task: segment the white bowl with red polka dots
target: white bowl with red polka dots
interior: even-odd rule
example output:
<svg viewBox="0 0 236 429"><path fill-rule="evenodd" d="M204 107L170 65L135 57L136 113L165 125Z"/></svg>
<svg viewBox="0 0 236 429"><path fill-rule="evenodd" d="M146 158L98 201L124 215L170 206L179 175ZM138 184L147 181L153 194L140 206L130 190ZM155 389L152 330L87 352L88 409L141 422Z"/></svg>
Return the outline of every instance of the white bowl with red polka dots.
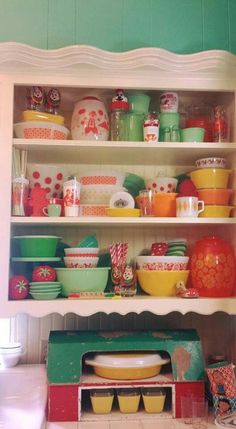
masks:
<svg viewBox="0 0 236 429"><path fill-rule="evenodd" d="M39 121L24 121L26 122L21 122L14 124L14 131L16 138L29 139L54 139L63 140L67 139L69 134L69 130L64 126L53 122Z"/></svg>
<svg viewBox="0 0 236 429"><path fill-rule="evenodd" d="M69 175L67 168L61 165L47 164L41 164L29 163L27 166L27 170L26 174L29 181L30 190L31 189L40 187L45 188L48 190L47 194L47 198L60 198L62 194L63 184L67 179Z"/></svg>
<svg viewBox="0 0 236 429"><path fill-rule="evenodd" d="M157 178L147 180L146 184L146 188L149 190L151 190L158 193L174 193L176 190L177 185L178 181L176 178L166 177L155 177Z"/></svg>

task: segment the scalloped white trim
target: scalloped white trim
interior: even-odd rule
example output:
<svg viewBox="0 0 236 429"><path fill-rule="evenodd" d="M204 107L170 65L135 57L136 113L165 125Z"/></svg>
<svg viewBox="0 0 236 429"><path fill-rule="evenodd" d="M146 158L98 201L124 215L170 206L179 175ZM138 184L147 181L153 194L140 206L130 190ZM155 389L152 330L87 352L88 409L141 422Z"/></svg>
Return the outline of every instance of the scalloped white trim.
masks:
<svg viewBox="0 0 236 429"><path fill-rule="evenodd" d="M5 42L0 44L0 70L11 69L15 72L17 72L16 66L26 65L35 69L35 67L46 70L51 70L79 68L83 65L87 68L94 68L117 71L134 70L146 68L153 68L162 72L168 72L180 74L205 72L209 71L221 74L234 75L236 67L236 56L229 52L221 50L212 50L189 54L176 54L160 48L140 48L124 52L111 52L100 49L93 46L83 45L75 45L57 49L47 50L36 48L25 44L10 42Z"/></svg>

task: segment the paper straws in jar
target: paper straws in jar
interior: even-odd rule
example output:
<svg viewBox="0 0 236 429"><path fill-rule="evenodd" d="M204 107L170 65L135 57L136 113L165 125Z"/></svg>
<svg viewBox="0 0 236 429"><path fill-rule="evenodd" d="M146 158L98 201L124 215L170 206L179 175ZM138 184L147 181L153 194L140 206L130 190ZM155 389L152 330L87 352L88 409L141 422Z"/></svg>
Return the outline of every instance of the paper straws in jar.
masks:
<svg viewBox="0 0 236 429"><path fill-rule="evenodd" d="M128 243L125 243L119 242L117 243L113 243L113 244L109 246L109 250L111 258L112 266L123 266L126 264L126 260L128 252Z"/></svg>
<svg viewBox="0 0 236 429"><path fill-rule="evenodd" d="M27 157L27 151L25 150L20 150L14 147L13 147L12 166L12 175L13 179L16 178L23 177L25 178L26 177Z"/></svg>

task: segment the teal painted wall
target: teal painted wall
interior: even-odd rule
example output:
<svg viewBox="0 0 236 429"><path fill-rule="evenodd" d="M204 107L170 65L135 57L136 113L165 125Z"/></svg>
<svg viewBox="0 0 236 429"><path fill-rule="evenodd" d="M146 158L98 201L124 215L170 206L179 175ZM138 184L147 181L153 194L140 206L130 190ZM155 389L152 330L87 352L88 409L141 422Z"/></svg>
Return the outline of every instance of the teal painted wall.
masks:
<svg viewBox="0 0 236 429"><path fill-rule="evenodd" d="M236 0L0 0L0 42L7 41L15 41L46 49L52 49L75 44L90 44L111 51L121 51L148 46L161 47L177 53L188 53L211 49L223 49L236 53Z"/></svg>

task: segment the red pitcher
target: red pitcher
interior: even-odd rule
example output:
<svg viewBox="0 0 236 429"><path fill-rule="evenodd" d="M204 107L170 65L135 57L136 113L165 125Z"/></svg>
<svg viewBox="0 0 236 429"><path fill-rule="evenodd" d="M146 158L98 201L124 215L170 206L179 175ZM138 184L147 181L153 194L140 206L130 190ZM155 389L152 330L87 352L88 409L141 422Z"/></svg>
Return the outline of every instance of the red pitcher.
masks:
<svg viewBox="0 0 236 429"><path fill-rule="evenodd" d="M211 236L209 237L203 237L201 240L197 241L191 257L190 264L192 284L198 291L200 296L205 297L229 297L234 294L235 282L235 275L236 269L234 252L230 244L226 241L218 237Z"/></svg>

